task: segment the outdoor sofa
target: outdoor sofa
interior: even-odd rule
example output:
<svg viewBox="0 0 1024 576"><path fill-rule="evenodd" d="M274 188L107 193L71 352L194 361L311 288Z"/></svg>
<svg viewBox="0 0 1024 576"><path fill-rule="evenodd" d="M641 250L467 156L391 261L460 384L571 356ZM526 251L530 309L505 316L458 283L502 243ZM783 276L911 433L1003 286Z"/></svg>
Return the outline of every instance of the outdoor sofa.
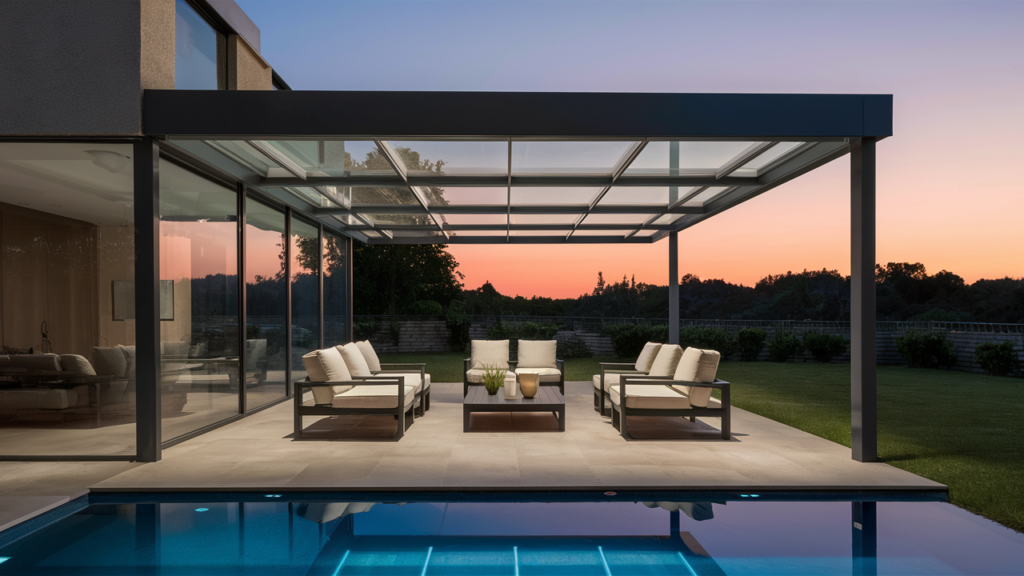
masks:
<svg viewBox="0 0 1024 576"><path fill-rule="evenodd" d="M398 441L415 420L418 400L420 416L425 414L429 392L429 376L425 372L425 364L394 364L380 363L368 342L361 346L355 343L313 351L302 356L308 377L296 383L294 424L295 438L302 439L302 416L373 415L393 415L398 422L397 431L393 438ZM302 400L307 389L312 392L313 405L306 405ZM389 370L385 367L401 366L399 370ZM418 372L410 372L414 367Z"/></svg>
<svg viewBox="0 0 1024 576"><path fill-rule="evenodd" d="M469 385L481 385L487 366L519 374L525 371L539 374L538 383L543 386L558 386L560 393L564 394L564 361L556 358L557 340L541 341L518 340L518 360L509 360L509 340L472 340L471 345L471 357L464 359L464 396L468 395Z"/></svg>
<svg viewBox="0 0 1024 576"><path fill-rule="evenodd" d="M630 438L627 425L628 416L684 417L694 422L697 417L721 417L721 435L724 440L731 439L730 396L730 384L715 377L721 356L717 351L686 348L673 376L667 377L640 375L622 375L619 384L610 386L609 395L612 406L612 424L618 428L623 438ZM712 389L721 389L721 400L712 397Z"/></svg>
<svg viewBox="0 0 1024 576"><path fill-rule="evenodd" d="M674 374L678 362L682 355L682 349L677 345L666 345L654 342L646 342L635 363L620 363L604 362L600 363L601 373L593 376L594 392L594 409L603 415L610 409L607 400L610 387L619 383L620 378L624 375L639 375L670 376Z"/></svg>

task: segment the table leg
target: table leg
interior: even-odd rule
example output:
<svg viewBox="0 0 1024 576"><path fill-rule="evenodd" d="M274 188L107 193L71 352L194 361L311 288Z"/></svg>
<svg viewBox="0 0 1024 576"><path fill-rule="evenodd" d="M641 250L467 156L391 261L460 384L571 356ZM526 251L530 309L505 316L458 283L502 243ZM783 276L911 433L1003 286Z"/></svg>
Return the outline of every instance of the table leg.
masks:
<svg viewBox="0 0 1024 576"><path fill-rule="evenodd" d="M565 426L566 410L564 404L558 411L559 431L565 431Z"/></svg>
<svg viewBox="0 0 1024 576"><path fill-rule="evenodd" d="M101 426L101 401L100 403L101 383L94 383L96 395L96 426L99 427Z"/></svg>
<svg viewBox="0 0 1024 576"><path fill-rule="evenodd" d="M463 432L465 433L469 431L470 413L468 406L464 406L463 413Z"/></svg>

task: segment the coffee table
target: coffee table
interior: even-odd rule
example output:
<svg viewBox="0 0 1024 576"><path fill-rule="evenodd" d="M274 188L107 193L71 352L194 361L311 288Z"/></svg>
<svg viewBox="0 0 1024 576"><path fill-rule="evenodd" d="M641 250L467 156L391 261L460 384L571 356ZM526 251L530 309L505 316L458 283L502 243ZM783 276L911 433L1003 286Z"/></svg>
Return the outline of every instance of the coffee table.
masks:
<svg viewBox="0 0 1024 576"><path fill-rule="evenodd" d="M463 403L463 432L469 432L470 413L475 412L550 412L556 415L559 425L559 431L565 431L565 397L557 391L557 387L547 386L540 386L534 398L524 398L520 390L515 400L506 400L501 389L496 395L489 395L483 386L470 386Z"/></svg>

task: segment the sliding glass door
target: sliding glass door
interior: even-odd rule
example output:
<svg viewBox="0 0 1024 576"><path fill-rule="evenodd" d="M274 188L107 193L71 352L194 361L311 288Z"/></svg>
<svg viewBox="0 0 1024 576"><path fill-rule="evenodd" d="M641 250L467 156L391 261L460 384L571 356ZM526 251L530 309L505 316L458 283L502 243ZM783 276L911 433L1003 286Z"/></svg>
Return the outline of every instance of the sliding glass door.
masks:
<svg viewBox="0 0 1024 576"><path fill-rule="evenodd" d="M318 227L294 216L291 220L291 312L292 316L291 329L292 380L300 380L307 377L301 356L320 346L320 268L321 244Z"/></svg>
<svg viewBox="0 0 1024 576"><path fill-rule="evenodd" d="M287 311L286 242L286 216L284 212L250 198L246 198L245 257L246 353L245 379L246 409L251 410L287 396L287 375L286 368L288 345L286 334Z"/></svg>

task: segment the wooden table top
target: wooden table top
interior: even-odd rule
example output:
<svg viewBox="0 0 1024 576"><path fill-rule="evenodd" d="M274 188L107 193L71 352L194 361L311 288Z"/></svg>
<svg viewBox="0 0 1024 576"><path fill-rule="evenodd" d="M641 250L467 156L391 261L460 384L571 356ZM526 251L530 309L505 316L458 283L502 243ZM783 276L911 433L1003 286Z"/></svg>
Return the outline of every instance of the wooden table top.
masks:
<svg viewBox="0 0 1024 576"><path fill-rule="evenodd" d="M484 387L480 385L469 386L469 390L464 399L464 405L479 405L498 406L505 405L510 407L556 405L564 405L565 399L558 391L557 386L538 386L538 391L534 398L525 398L519 389L515 400L506 400L504 396L504 390L500 389L495 395L489 395Z"/></svg>

